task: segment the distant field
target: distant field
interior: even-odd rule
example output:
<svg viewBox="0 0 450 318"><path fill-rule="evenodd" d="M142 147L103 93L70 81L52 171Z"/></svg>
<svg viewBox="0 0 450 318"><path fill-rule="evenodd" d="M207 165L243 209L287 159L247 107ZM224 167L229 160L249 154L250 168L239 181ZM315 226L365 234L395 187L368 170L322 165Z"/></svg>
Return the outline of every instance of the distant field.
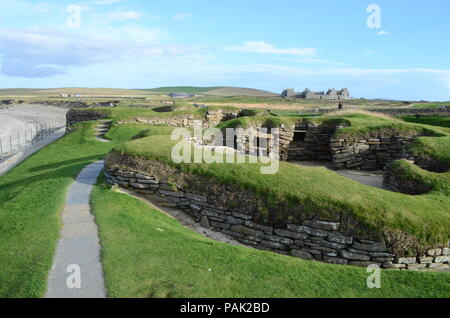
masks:
<svg viewBox="0 0 450 318"><path fill-rule="evenodd" d="M98 96L137 96L156 95L174 93L203 94L213 96L220 96L224 97L229 96L278 96L276 94L262 90L248 88L230 87L205 87L183 86L176 86L174 87L164 87L149 89L125 89L103 88L66 88L44 89L30 89L26 88L8 89L0 89L0 96L53 96L63 94L79 95Z"/></svg>
<svg viewBox="0 0 450 318"><path fill-rule="evenodd" d="M161 87L148 90L149 91L156 93L161 93L165 94L174 93L178 93L197 94L203 94L211 91L213 90L221 88L219 87L203 87L183 86L176 86L174 87Z"/></svg>
<svg viewBox="0 0 450 318"><path fill-rule="evenodd" d="M147 95L151 94L151 91L143 90L114 89L108 88L66 88L44 89L37 89L20 88L16 89L0 89L0 96L51 96L63 94L71 94L101 96L128 96L143 95Z"/></svg>
<svg viewBox="0 0 450 318"><path fill-rule="evenodd" d="M413 108L435 108L445 106L450 106L450 102L441 102L433 103L427 102L423 102L421 103L417 103L413 105Z"/></svg>

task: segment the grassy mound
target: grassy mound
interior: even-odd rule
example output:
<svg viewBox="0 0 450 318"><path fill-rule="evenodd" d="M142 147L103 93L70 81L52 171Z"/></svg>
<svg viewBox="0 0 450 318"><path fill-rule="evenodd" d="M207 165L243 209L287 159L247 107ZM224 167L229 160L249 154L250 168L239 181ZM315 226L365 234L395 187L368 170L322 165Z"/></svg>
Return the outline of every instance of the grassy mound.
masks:
<svg viewBox="0 0 450 318"><path fill-rule="evenodd" d="M325 169L295 166L281 161L279 172L274 175L260 175L260 164L174 164L171 159L171 150L175 143L167 138L159 136L145 138L126 143L115 149L118 152L163 162L177 167L182 171L193 174L198 174L214 178L219 182L237 186L252 191L263 198L267 198L274 204L291 206L293 216L297 213L327 215L330 211L343 213L355 218L370 229L375 229L381 232L400 232L414 238L417 242L417 247L426 247L446 244L450 237L450 177L450 173L437 174L423 170L405 161L400 163L409 169L406 173L429 185L433 189L430 193L420 196L411 196L370 187L345 178ZM411 148L414 153L425 153L446 161L450 160L450 137L441 128L406 123L388 118L363 114L349 114L340 116L326 116L302 119L323 123L348 123L348 127L342 128L347 136L366 132L374 135L403 132L407 134L425 133L437 137L419 137ZM267 121L280 116L256 116L254 117L244 117L221 124L221 128L232 126L253 124L252 120ZM158 144L158 147L149 147L153 144Z"/></svg>

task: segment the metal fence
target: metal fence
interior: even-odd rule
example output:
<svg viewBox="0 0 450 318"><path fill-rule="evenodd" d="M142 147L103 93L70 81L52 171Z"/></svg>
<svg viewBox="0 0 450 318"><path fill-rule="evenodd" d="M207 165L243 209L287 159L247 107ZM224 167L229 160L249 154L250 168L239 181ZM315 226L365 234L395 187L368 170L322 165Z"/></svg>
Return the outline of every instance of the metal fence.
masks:
<svg viewBox="0 0 450 318"><path fill-rule="evenodd" d="M39 142L54 134L65 127L65 121L59 120L51 120L47 122L42 124L36 124L32 125L28 128L20 130L10 135L6 136L0 136L0 162L5 160L19 152L30 147L34 144Z"/></svg>

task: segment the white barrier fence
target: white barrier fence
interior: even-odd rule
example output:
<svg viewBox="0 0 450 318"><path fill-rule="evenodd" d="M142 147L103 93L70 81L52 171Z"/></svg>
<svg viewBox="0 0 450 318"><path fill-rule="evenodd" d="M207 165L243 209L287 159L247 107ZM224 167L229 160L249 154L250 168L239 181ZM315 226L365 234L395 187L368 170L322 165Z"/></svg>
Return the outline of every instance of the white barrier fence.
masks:
<svg viewBox="0 0 450 318"><path fill-rule="evenodd" d="M28 128L19 130L17 132L7 136L0 136L0 162L1 162L21 151L30 147L34 144L37 143L54 134L65 127L65 121L59 120L51 120L47 122L42 124L36 124L32 125Z"/></svg>

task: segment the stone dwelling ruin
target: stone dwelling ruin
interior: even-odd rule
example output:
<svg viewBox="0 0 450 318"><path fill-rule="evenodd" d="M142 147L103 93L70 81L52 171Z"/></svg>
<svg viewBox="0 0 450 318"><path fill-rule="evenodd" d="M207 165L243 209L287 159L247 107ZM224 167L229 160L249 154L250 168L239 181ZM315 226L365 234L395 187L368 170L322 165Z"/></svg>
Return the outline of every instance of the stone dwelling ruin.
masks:
<svg viewBox="0 0 450 318"><path fill-rule="evenodd" d="M291 207L281 203L276 205L250 191L218 182L204 176L192 175L164 163L114 151L106 157L104 174L108 183L118 185L161 205L177 209L209 228L227 235L248 246L301 258L335 264L364 266L375 264L391 269L433 269L448 266L450 255L449 245L425 247L412 245L411 249L418 252L411 257L408 252L410 247L395 235L391 237L365 227L346 213L329 211L330 215L321 216L317 215L292 214L292 210L301 210L302 206ZM256 124L245 129L241 128L240 134L234 137L234 148L238 149L241 142L248 152L252 146L256 148L256 153L271 152L270 142L266 144L261 140L274 138L275 128L279 128L279 151L282 160L309 161L331 161L336 169L353 169L370 170L384 168L396 159L405 158L429 171L437 166L425 158L413 158L406 149L416 136L412 131L407 135L381 135L376 138L335 137L335 131L344 127L332 122L314 123L306 119L296 124L271 127L269 123ZM411 194L425 193L429 190L402 178L388 169L384 181L396 191ZM148 124L165 124L178 127L192 127L199 118L189 117L151 119L137 118L125 122ZM218 111L207 111L203 120L212 128L223 121L238 117L243 114ZM77 110L68 112L68 125L78 121L95 120L105 115L89 110ZM440 167L443 172L449 167Z"/></svg>
<svg viewBox="0 0 450 318"><path fill-rule="evenodd" d="M335 100L346 100L351 99L350 92L348 88L344 88L340 90L337 90L333 88L328 90L326 93L323 91L315 92L317 91L312 91L307 87L303 92L299 93L300 92L295 92L293 88L288 88L282 92L281 97L284 98L314 99Z"/></svg>

